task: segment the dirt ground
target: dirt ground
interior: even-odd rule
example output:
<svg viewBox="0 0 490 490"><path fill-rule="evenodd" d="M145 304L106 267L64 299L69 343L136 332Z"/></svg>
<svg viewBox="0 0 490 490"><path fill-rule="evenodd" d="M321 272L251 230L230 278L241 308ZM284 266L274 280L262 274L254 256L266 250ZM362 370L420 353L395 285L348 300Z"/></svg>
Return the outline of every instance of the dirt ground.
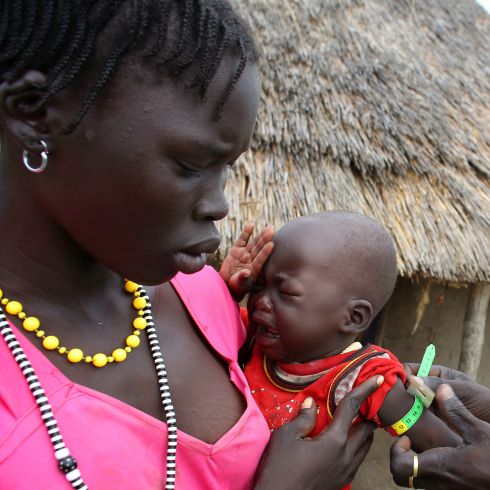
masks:
<svg viewBox="0 0 490 490"><path fill-rule="evenodd" d="M386 308L385 332L380 344L389 349L403 361L416 361L420 360L427 345L433 342L436 346L436 363L455 368L458 366L462 335L462 329L468 295L468 288L448 288L435 284L431 286L429 303L420 326L415 334L411 335L415 319L415 314L421 291L421 287L406 280L400 280L393 296ZM394 490L400 488L394 484L389 469L389 449L393 441L392 437L383 430L377 430L371 451L359 471L353 484L353 490ZM486 340L478 377L480 383L490 386L490 342ZM487 336L490 331L490 314L487 318Z"/></svg>

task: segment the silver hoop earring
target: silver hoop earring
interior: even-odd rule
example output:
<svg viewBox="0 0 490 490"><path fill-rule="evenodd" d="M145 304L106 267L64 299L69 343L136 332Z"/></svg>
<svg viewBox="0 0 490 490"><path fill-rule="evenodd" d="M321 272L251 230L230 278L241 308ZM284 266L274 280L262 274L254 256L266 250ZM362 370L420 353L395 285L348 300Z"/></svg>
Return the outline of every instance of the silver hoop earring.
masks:
<svg viewBox="0 0 490 490"><path fill-rule="evenodd" d="M36 173L40 173L44 172L47 167L48 163L48 155L49 153L47 149L47 145L44 140L39 140L44 149L40 154L41 160L41 165L38 167L34 167L31 165L29 152L25 150L23 152L23 162L26 168L31 172Z"/></svg>

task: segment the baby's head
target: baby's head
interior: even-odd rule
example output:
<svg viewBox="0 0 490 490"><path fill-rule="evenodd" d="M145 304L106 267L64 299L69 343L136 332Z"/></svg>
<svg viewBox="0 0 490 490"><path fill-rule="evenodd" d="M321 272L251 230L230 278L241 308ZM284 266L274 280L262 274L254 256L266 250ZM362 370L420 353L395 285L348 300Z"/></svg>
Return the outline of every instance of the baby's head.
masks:
<svg viewBox="0 0 490 490"><path fill-rule="evenodd" d="M293 220L279 230L274 239L275 247L249 297L248 308L251 325L256 331L256 340L263 352L273 359L302 362L339 353L355 340L357 336L365 330L390 297L396 281L396 254L391 237L379 223L365 216L349 212L323 212Z"/></svg>

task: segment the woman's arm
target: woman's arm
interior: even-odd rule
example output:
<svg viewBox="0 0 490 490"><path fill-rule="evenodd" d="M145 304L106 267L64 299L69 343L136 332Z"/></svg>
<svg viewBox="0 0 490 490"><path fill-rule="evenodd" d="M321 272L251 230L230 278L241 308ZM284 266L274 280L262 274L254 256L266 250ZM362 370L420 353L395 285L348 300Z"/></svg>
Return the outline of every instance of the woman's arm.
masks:
<svg viewBox="0 0 490 490"><path fill-rule="evenodd" d="M488 490L490 486L490 424L479 419L470 413L448 385L441 385L436 392L436 399L439 411L448 424L462 436L463 443L455 448L438 448L426 451L418 455L418 477L414 479L413 484L414 488L423 488L427 490ZM404 436L394 443L391 450L391 471L395 481L399 486L409 487L408 478L413 475L414 461L414 453L410 450L411 442L409 438Z"/></svg>
<svg viewBox="0 0 490 490"><path fill-rule="evenodd" d="M429 410L424 410L420 418L405 434L411 439L412 447L416 452L422 452L428 449L439 447L457 447L463 440L449 428L445 423ZM407 393L401 381L399 379L387 395L381 408L378 413L382 423L386 426L390 426L406 415L410 410L414 402L414 397Z"/></svg>
<svg viewBox="0 0 490 490"><path fill-rule="evenodd" d="M375 425L370 422L363 422L351 428L352 421L358 416L360 407L364 400L377 390L383 381L383 376L370 378L345 396L335 413L333 421L317 437L309 438L305 436L314 428L316 417L316 406L311 398L306 399L297 418L273 432L270 443L263 456L257 473L255 490L339 490L352 481L359 467L369 450Z"/></svg>

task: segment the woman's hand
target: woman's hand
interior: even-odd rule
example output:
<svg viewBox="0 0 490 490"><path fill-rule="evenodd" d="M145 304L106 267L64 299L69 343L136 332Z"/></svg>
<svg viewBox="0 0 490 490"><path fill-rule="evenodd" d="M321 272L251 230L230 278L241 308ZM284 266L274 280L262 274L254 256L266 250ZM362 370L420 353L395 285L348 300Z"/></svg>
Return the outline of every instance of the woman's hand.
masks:
<svg viewBox="0 0 490 490"><path fill-rule="evenodd" d="M435 365L431 369L427 377L421 378L427 386L435 392L438 387L443 384L448 384L452 388L456 395L470 412L476 417L490 423L490 389L484 387L462 372L442 366ZM417 372L419 364L405 364L407 375L411 375Z"/></svg>
<svg viewBox="0 0 490 490"><path fill-rule="evenodd" d="M450 426L462 436L463 444L455 448L438 448L429 450L418 455L418 477L413 480L414 488L423 488L427 490L488 490L490 486L490 425L471 414L457 397L449 385L443 384L437 389L436 396L440 413ZM395 481L399 486L409 487L408 478L413 475L414 461L414 452L410 450L410 439L404 435L391 447L391 471Z"/></svg>
<svg viewBox="0 0 490 490"><path fill-rule="evenodd" d="M273 248L273 239L275 231L272 226L268 226L264 230L251 240L250 239L254 228L254 224L247 224L244 228L240 236L223 262L220 270L220 274L228 287L235 300L240 301L250 290L260 273L264 264L272 252Z"/></svg>
<svg viewBox="0 0 490 490"><path fill-rule="evenodd" d="M316 418L316 406L311 398L306 399L298 416L292 421L273 432L270 442L262 458L257 474L255 490L262 490L338 490L353 480L357 470L367 454L372 442L372 434L376 427L373 423L365 421L355 426L351 424L358 415L361 404L369 396L383 383L383 376L370 378L347 395L336 410L333 421L317 436L313 438L306 437L314 427Z"/></svg>

